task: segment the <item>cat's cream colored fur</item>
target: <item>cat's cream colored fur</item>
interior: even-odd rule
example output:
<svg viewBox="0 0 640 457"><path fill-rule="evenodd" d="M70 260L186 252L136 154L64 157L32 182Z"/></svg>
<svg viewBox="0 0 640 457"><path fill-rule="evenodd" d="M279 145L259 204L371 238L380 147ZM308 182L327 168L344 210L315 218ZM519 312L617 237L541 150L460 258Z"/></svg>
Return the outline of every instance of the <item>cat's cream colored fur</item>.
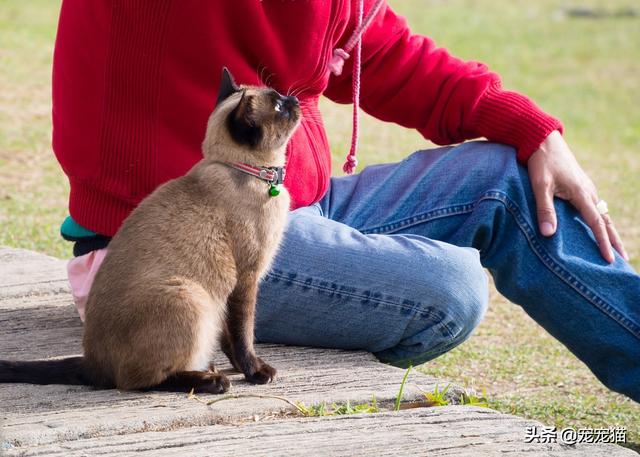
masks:
<svg viewBox="0 0 640 457"><path fill-rule="evenodd" d="M209 371L211 356L219 341L234 365L252 382L269 382L276 371L254 355L253 346L253 320L258 280L264 274L275 254L283 233L290 200L285 188L276 198L269 197L265 182L231 168L223 162L242 162L257 166L284 166L286 143L298 124L299 108L295 106L289 119L273 117L272 92L262 88L246 87L225 98L210 117L203 146L204 158L184 176L162 185L135 209L109 244L108 253L95 279L87 302L84 342L85 365L96 384L124 389L153 388L184 376L210 386L204 390L218 392L227 390L229 383L222 374ZM245 102L242 115L253 116L252 121L259 123L264 132L261 143L253 148L236 141L230 136L227 119Z"/></svg>

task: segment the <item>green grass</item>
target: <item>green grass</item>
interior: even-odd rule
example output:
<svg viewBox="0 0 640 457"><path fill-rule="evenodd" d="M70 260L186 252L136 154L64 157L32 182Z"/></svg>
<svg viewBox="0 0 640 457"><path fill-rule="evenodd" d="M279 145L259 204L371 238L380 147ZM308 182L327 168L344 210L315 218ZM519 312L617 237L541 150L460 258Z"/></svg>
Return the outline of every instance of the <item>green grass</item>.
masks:
<svg viewBox="0 0 640 457"><path fill-rule="evenodd" d="M400 405L403 397L404 391L405 386L409 375L413 367L410 364L409 366L406 370L399 388L398 394L397 394L394 407L394 411L399 411L400 409Z"/></svg>
<svg viewBox="0 0 640 457"><path fill-rule="evenodd" d="M363 403L356 403L352 404L349 400L344 403L334 403L330 406L325 402L315 404L308 407L300 402L297 403L298 409L303 416L310 417L319 417L330 416L347 415L369 413L377 413L382 411L378 406L374 395L371 402Z"/></svg>
<svg viewBox="0 0 640 457"><path fill-rule="evenodd" d="M505 87L529 94L540 106L564 120L567 140L608 203L636 269L640 269L640 61L640 18L576 19L561 15L562 8L589 5L610 10L626 7L638 8L636 0L535 0L389 0L396 11L408 17L414 31L428 35L459 57L483 61L503 76ZM0 244L33 249L63 258L70 256L70 246L58 237L59 224L65 216L68 185L50 149L50 83L51 59L59 3L52 0L0 0ZM514 305L494 294L489 312L473 337L466 344L417 369L484 391L490 407L561 426L586 427L627 426L630 440L640 450L640 406L604 388L580 362ZM359 156L363 167L371 163L396 161L415 150L431 147L419 134L364 117ZM321 102L333 151L334 169L339 171L350 142L350 107Z"/></svg>
<svg viewBox="0 0 640 457"><path fill-rule="evenodd" d="M445 397L451 386L452 385L448 384L444 389L440 389L438 385L436 385L433 392L424 392L424 395L427 401L431 403L434 406L445 406L449 404L449 400Z"/></svg>
<svg viewBox="0 0 640 457"><path fill-rule="evenodd" d="M0 0L0 244L28 248L64 258L70 256L70 245L59 238L59 226L66 213L68 186L64 175L59 168L50 148L51 128L50 114L51 110L51 61L59 3L47 0L23 2Z"/></svg>

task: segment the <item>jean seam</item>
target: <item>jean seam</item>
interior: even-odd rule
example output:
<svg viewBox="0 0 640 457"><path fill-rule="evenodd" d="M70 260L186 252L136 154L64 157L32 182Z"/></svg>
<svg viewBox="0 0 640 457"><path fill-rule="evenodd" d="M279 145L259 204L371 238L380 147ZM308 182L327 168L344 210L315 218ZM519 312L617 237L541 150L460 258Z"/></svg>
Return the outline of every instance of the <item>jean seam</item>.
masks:
<svg viewBox="0 0 640 457"><path fill-rule="evenodd" d="M398 230L403 229L426 222L441 218L471 213L479 201L472 202L439 208L401 220L385 224L381 226L361 229L360 232L364 234L390 234Z"/></svg>
<svg viewBox="0 0 640 457"><path fill-rule="evenodd" d="M342 290L341 292L334 289L317 285L312 285L296 279L294 279L271 271L265 274L265 278L271 277L288 282L294 283L301 287L329 292L336 293L360 300L368 300L406 310L414 312L424 318L428 314L428 318L439 317L431 313L418 310L415 306L409 306L381 299L373 298L369 296L354 293ZM447 327L447 330L453 338L449 329Z"/></svg>
<svg viewBox="0 0 640 457"><path fill-rule="evenodd" d="M560 265L540 243L537 239L535 232L523 215L521 210L516 203L511 200L506 194L500 191L488 191L482 198L478 200L478 203L484 200L495 200L501 202L513 216L535 254L548 269L603 313L611 318L637 338L640 339L640 328L627 317L613 306L604 300L577 278Z"/></svg>
<svg viewBox="0 0 640 457"><path fill-rule="evenodd" d="M408 227L440 218L464 214L472 212L479 203L486 200L494 200L503 204L513 217L534 253L549 270L590 303L611 318L637 338L640 339L640 329L637 325L590 289L560 265L539 242L532 227L525 218L521 209L502 191L493 190L485 192L479 199L472 203L466 203L440 208L405 219L386 224L378 227L361 230L363 234L389 234Z"/></svg>

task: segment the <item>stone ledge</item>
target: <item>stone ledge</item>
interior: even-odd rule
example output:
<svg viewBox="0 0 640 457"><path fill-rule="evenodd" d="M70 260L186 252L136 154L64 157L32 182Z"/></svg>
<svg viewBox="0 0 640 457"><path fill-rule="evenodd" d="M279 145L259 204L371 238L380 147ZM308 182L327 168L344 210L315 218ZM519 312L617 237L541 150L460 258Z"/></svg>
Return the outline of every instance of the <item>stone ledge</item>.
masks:
<svg viewBox="0 0 640 457"><path fill-rule="evenodd" d="M406 410L401 412L316 418L301 418L291 414L281 415L287 404L273 399L238 398L208 406L180 394L152 392L148 393L93 390L83 386L0 384L1 419L0 448L10 455L121 455L130 453L200 455L214 451L221 455L253 452L259 455L343 455L347 454L400 455L416 454L451 455L522 453L538 455L636 455L633 451L612 445L580 445L572 447L524 442L526 426L539 423L485 409L455 406ZM67 356L81 353L82 327L74 309L66 280L65 262L28 251L0 247L0 352L2 358L19 360ZM233 393L280 395L310 405L320 402L368 402L374 394L378 402L390 404L395 398L405 371L378 362L371 354L365 352L269 345L257 345L258 354L279 369L279 377L275 383L264 386L249 385L238 374L231 376ZM421 398L420 389L431 390L438 384L442 387L448 382L413 372L403 395L406 401ZM218 354L216 360L224 367L224 355ZM215 396L201 396L205 401ZM262 420L253 423L254 415Z"/></svg>

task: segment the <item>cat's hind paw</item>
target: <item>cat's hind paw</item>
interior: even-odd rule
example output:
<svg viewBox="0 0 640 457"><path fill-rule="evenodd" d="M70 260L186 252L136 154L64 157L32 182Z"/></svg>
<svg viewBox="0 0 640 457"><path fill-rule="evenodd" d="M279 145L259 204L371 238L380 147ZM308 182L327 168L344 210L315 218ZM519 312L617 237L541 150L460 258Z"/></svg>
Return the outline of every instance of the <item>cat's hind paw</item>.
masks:
<svg viewBox="0 0 640 457"><path fill-rule="evenodd" d="M277 370L269 365L265 363L261 363L260 368L255 372L249 375L245 375L246 381L256 384L265 384L273 381L276 377Z"/></svg>

